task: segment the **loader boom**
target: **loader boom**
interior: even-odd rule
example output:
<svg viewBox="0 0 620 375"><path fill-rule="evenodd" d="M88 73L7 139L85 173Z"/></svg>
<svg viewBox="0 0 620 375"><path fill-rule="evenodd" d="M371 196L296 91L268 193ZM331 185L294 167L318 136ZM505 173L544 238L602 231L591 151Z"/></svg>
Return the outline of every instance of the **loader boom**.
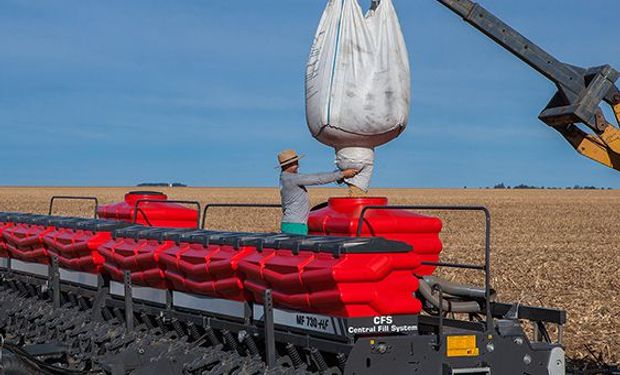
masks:
<svg viewBox="0 0 620 375"><path fill-rule="evenodd" d="M437 0L491 39L554 83L558 90L539 116L539 119L556 130L580 153L589 158L616 170L620 171L620 129L607 121L600 106L604 101L611 106L616 118L616 124L620 123L620 91L615 83L620 77L620 73L609 65L605 65L586 69L561 62L480 5L470 0ZM586 125L590 130L585 132L578 124Z"/></svg>

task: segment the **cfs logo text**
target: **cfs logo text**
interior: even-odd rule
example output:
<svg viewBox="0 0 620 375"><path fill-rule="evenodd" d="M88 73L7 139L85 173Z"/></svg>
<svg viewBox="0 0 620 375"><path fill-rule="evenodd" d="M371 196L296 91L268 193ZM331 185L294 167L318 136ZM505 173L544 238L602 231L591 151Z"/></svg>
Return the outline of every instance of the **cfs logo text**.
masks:
<svg viewBox="0 0 620 375"><path fill-rule="evenodd" d="M392 316L378 316L373 318L373 323L376 325L391 324L393 323L393 319Z"/></svg>

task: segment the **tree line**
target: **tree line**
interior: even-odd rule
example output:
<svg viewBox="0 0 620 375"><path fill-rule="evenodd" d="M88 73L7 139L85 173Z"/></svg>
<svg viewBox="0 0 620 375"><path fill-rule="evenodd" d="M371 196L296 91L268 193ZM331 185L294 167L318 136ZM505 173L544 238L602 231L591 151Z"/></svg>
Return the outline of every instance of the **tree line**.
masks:
<svg viewBox="0 0 620 375"><path fill-rule="evenodd" d="M499 183L491 187L486 187L486 189L507 189L526 190L530 189L532 190L536 189L559 190L614 190L610 187L606 187L586 186L577 185L566 187L556 187L538 186L523 184L513 186L507 185L503 183Z"/></svg>

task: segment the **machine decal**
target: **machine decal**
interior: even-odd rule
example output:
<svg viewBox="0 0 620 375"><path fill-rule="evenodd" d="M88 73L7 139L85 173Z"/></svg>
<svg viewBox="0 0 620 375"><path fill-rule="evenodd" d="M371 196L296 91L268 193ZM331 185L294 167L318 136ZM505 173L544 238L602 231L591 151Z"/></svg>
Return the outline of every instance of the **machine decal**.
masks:
<svg viewBox="0 0 620 375"><path fill-rule="evenodd" d="M371 318L363 318L349 319L348 322L347 333L351 335L382 334L390 334L395 333L404 334L416 332L418 331L418 320L416 316L378 316Z"/></svg>
<svg viewBox="0 0 620 375"><path fill-rule="evenodd" d="M480 355L478 346L477 348L476 336L472 335L466 336L447 336L447 357L474 357Z"/></svg>
<svg viewBox="0 0 620 375"><path fill-rule="evenodd" d="M307 313L302 313L287 311L279 309L274 309L274 320L276 325L280 325L307 330L329 334L338 335L342 334L342 328L339 324L335 324L335 318L323 315ZM254 305L254 319L259 320L264 320L264 308L260 305Z"/></svg>

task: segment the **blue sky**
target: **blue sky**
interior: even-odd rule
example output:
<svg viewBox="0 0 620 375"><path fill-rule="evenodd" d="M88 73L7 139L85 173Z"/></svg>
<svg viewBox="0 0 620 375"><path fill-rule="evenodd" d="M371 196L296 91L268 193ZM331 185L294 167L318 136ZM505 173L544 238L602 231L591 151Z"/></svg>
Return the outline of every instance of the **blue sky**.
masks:
<svg viewBox="0 0 620 375"><path fill-rule="evenodd" d="M307 154L301 170L312 172L333 169L333 151L312 139L305 124L303 76L308 51L326 0L126 1L65 0L61 1L2 0L0 8L0 185L131 185L146 181L179 181L198 186L270 186L276 184L275 153L289 146ZM620 174L582 158L557 134L536 118L555 90L552 84L487 39L434 0L394 0L409 49L413 76L413 98L409 128L399 139L378 149L374 187L440 187L485 186L497 183L566 186L575 184L620 187ZM620 68L620 45L613 30L620 7L618 0L523 0L519 1L485 0L480 2L561 60L577 65L592 66L608 63Z"/></svg>

